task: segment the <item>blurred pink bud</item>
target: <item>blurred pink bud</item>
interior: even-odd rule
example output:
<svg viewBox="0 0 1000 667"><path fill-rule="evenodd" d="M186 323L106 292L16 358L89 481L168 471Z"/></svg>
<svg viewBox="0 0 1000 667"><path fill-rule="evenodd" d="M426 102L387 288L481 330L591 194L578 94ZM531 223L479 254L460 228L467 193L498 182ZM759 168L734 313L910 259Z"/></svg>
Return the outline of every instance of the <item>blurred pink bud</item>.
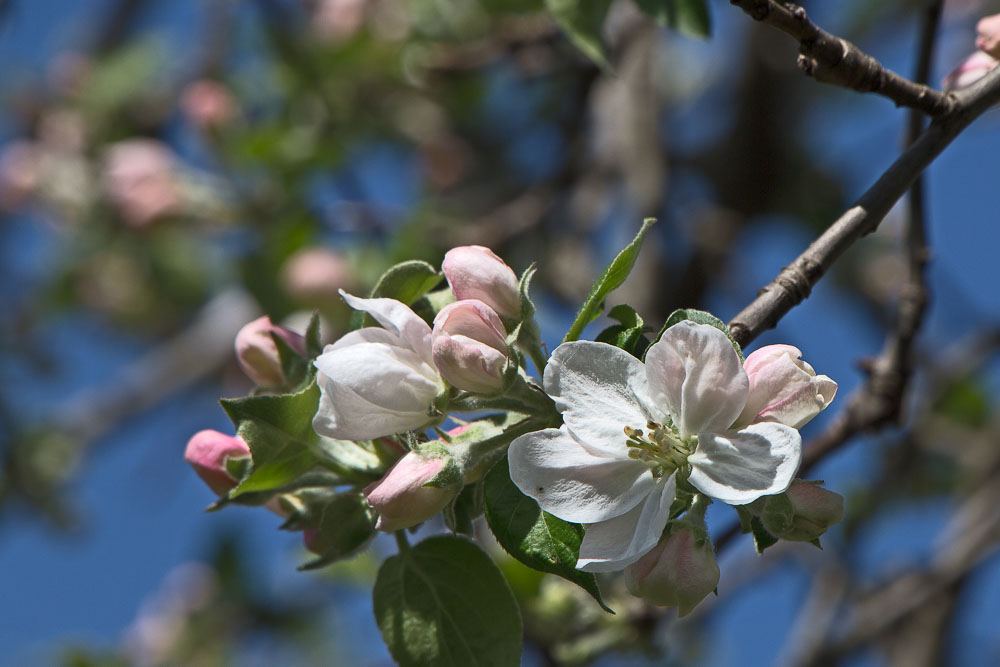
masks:
<svg viewBox="0 0 1000 667"><path fill-rule="evenodd" d="M988 54L981 51L977 51L965 59L957 68L947 75L943 81L943 88L948 91L964 88L974 83L995 68L1000 61Z"/></svg>
<svg viewBox="0 0 1000 667"><path fill-rule="evenodd" d="M86 134L85 120L78 111L67 109L56 109L44 113L39 120L38 135L41 142L55 149L68 153L78 153L84 149Z"/></svg>
<svg viewBox="0 0 1000 667"><path fill-rule="evenodd" d="M976 25L977 35L975 44L976 48L988 54L994 58L1000 58L1000 14L995 14L981 19Z"/></svg>
<svg viewBox="0 0 1000 667"><path fill-rule="evenodd" d="M838 386L836 382L824 375L817 376L811 366L800 359L801 351L790 345L770 345L759 349L749 355L744 362L744 368L749 378L750 390L746 405L736 423L742 425L766 421L779 423L796 428L800 428L827 407L835 397Z"/></svg>
<svg viewBox="0 0 1000 667"><path fill-rule="evenodd" d="M505 330L499 317L493 309L481 301L472 298L448 304L435 317L432 338L432 357L439 372L449 383L462 390L479 393L494 393L502 389L504 370L508 361Z"/></svg>
<svg viewBox="0 0 1000 667"><path fill-rule="evenodd" d="M104 182L109 198L119 209L125 222L130 225L140 227L174 211L180 205L180 195L174 172L174 155L166 145L159 141L148 139L133 139L112 144L106 151L104 165Z"/></svg>
<svg viewBox="0 0 1000 667"><path fill-rule="evenodd" d="M245 374L260 387L275 387L283 385L286 381L277 345L273 339L272 334L280 338L299 354L305 355L305 340L303 336L288 329L273 324L268 316L264 316L245 325L238 333L235 340L235 348L238 361Z"/></svg>
<svg viewBox="0 0 1000 667"><path fill-rule="evenodd" d="M35 142L24 140L16 140L7 144L0 153L0 208L11 209L19 205L34 194L39 184L41 164L41 150Z"/></svg>
<svg viewBox="0 0 1000 667"><path fill-rule="evenodd" d="M792 513L790 523L785 516L768 511L767 504L761 516L765 528L775 536L783 539L795 541L811 541L819 538L831 526L840 522L843 516L844 498L838 494L809 481L796 480L784 494L791 503ZM769 497L767 501L773 505L776 501Z"/></svg>
<svg viewBox="0 0 1000 667"><path fill-rule="evenodd" d="M201 79L188 84L182 92L180 104L182 111L191 122L199 128L206 129L218 127L226 124L234 117L236 110L236 102L232 94L222 83L209 79Z"/></svg>
<svg viewBox="0 0 1000 667"><path fill-rule="evenodd" d="M360 29L364 20L366 0L319 0L312 21L312 26L316 33L322 40L336 43L350 38Z"/></svg>
<svg viewBox="0 0 1000 667"><path fill-rule="evenodd" d="M679 607L679 617L686 616L710 593L716 589L720 578L720 571L713 552L712 544L703 530L696 529L683 522L672 525L670 534L664 538L648 553L625 569L625 582L630 593L655 605Z"/></svg>
<svg viewBox="0 0 1000 667"><path fill-rule="evenodd" d="M458 483L444 488L425 485L436 477L445 465L447 460L440 458L426 458L415 452L411 451L390 468L381 479L365 488L364 492L369 503L379 514L375 529L388 532L415 526L445 508L457 494L461 487Z"/></svg>
<svg viewBox="0 0 1000 667"><path fill-rule="evenodd" d="M335 251L324 248L308 248L296 252L287 259L281 271L281 280L288 294L300 302L317 305L323 305L340 302L339 289L349 291L354 282L352 269L348 261Z"/></svg>
<svg viewBox="0 0 1000 667"><path fill-rule="evenodd" d="M214 430L202 430L194 435L187 444L184 457L203 481L217 494L224 494L239 482L227 471L226 464L227 459L246 458L250 456L250 450L246 443L239 436L230 436Z"/></svg>
<svg viewBox="0 0 1000 667"><path fill-rule="evenodd" d="M457 300L477 299L485 303L502 316L514 318L520 314L520 299L517 277L507 264L488 248L481 246L460 246L447 252L441 267Z"/></svg>

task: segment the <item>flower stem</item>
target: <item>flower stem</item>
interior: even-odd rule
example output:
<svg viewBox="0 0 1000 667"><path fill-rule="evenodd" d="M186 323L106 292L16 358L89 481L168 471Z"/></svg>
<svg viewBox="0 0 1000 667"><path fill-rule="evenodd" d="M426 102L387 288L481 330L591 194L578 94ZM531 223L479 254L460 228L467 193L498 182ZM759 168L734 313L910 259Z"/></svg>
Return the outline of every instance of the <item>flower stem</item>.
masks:
<svg viewBox="0 0 1000 667"><path fill-rule="evenodd" d="M400 554L406 554L410 551L410 546L404 530L396 530L394 534Z"/></svg>

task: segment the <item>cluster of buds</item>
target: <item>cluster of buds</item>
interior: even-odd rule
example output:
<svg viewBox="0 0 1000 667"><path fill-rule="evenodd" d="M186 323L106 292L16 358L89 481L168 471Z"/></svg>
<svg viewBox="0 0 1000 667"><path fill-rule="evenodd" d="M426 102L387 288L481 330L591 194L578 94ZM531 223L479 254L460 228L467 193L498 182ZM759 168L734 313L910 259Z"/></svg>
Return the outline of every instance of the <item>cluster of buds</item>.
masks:
<svg viewBox="0 0 1000 667"><path fill-rule="evenodd" d="M976 28L977 36L975 41L976 51L970 55L957 67L944 78L943 86L947 90L954 90L967 87L987 74L1000 64L1000 13L982 18L977 24Z"/></svg>

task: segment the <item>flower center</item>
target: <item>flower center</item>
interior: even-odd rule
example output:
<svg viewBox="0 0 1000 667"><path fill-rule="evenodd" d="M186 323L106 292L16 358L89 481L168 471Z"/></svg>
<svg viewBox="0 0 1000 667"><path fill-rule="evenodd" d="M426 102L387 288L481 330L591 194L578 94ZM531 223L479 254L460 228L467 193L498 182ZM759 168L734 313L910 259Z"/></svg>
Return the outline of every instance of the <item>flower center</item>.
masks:
<svg viewBox="0 0 1000 667"><path fill-rule="evenodd" d="M626 444L629 449L629 457L645 462L650 468L654 477L658 478L668 475L685 466L689 455L693 452L697 444L697 436L693 435L682 439L673 424L663 425L649 420L646 425L646 431L626 426L624 430L627 439Z"/></svg>

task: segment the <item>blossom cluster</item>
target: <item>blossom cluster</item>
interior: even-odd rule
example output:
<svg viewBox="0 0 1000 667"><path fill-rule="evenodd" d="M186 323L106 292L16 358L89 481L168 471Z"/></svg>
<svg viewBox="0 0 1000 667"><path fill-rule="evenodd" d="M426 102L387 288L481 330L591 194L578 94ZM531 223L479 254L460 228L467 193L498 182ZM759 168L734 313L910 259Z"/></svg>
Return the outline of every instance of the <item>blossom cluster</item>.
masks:
<svg viewBox="0 0 1000 667"><path fill-rule="evenodd" d="M584 572L623 571L629 591L653 604L675 606L685 615L718 585L719 572L704 515L712 500L739 507L742 519L751 516L774 538L813 542L841 517L842 498L816 484L795 478L802 457L799 429L832 403L838 384L803 361L799 348L769 344L744 358L722 324L707 314L674 322L640 351L603 342L570 340L544 354L527 291L531 270L521 279L487 247L467 246L449 250L440 268L449 286L425 299L422 309L378 292L369 299L340 292L363 324L320 351L309 338L261 318L247 325L236 338L237 359L262 396L316 397L310 425L303 426L327 453L350 451L367 462L359 478L342 478L362 497L359 537L326 537L308 506L313 496L291 483L253 500L286 517L286 526L303 530L307 545L321 555L332 540L340 557L355 552L377 531L402 531L443 512L455 531L459 494L484 482L484 475L506 456L510 484L550 516L583 528L575 567ZM246 472L258 463L253 440L248 444L239 436L203 431L189 442L186 458L223 502L239 499ZM491 412L490 417L462 421L459 414ZM529 358L542 379L530 376ZM247 439L266 437L251 429Z"/></svg>

